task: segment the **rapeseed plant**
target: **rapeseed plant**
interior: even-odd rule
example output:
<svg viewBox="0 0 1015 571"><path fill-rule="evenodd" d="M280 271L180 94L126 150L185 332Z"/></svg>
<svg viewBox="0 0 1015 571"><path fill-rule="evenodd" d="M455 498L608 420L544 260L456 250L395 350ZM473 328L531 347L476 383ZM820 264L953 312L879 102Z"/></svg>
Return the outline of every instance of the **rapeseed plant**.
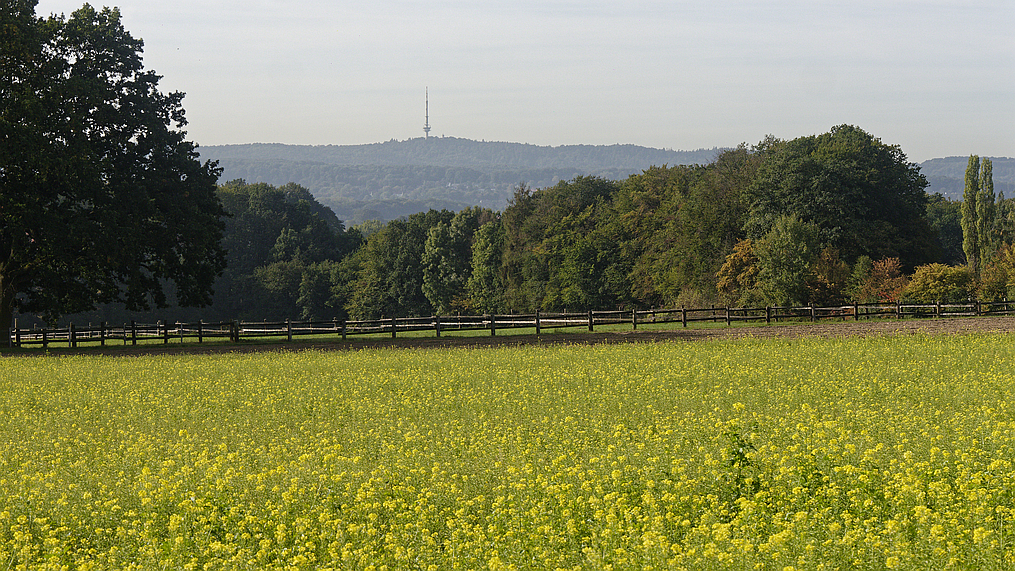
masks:
<svg viewBox="0 0 1015 571"><path fill-rule="evenodd" d="M854 339L446 350L386 350L124 358L76 356L2 360L0 367L0 567L14 569L654 569L1009 568L1014 564L1012 444L1015 349L1004 335L918 336Z"/></svg>

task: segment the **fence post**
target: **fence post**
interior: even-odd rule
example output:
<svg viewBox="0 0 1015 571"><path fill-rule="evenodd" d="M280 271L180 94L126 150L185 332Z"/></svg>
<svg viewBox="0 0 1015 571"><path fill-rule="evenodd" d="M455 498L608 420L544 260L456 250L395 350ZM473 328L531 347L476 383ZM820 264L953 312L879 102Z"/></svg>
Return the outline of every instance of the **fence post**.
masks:
<svg viewBox="0 0 1015 571"><path fill-rule="evenodd" d="M859 319L859 309L858 302L854 301L853 305L854 321L858 321Z"/></svg>
<svg viewBox="0 0 1015 571"><path fill-rule="evenodd" d="M637 310L636 308L632 308L632 326L633 330L637 330Z"/></svg>
<svg viewBox="0 0 1015 571"><path fill-rule="evenodd" d="M238 320L232 320L230 323L230 341L238 344L240 337L240 331L239 324Z"/></svg>
<svg viewBox="0 0 1015 571"><path fill-rule="evenodd" d="M897 301L896 304L896 318L901 320L902 316L902 307L901 302Z"/></svg>
<svg viewBox="0 0 1015 571"><path fill-rule="evenodd" d="M541 331L540 311L536 309L535 316L535 333L538 337L540 335Z"/></svg>
<svg viewBox="0 0 1015 571"><path fill-rule="evenodd" d="M588 311L588 331L593 333L594 329L594 323L593 312L590 308Z"/></svg>
<svg viewBox="0 0 1015 571"><path fill-rule="evenodd" d="M198 339L199 343L203 343L203 320L199 320L197 326Z"/></svg>
<svg viewBox="0 0 1015 571"><path fill-rule="evenodd" d="M809 309L810 309L810 318L811 322L815 322L816 320L816 309L814 305L812 304Z"/></svg>
<svg viewBox="0 0 1015 571"><path fill-rule="evenodd" d="M974 308L975 316L980 316L981 312L981 304L979 299L974 300Z"/></svg>
<svg viewBox="0 0 1015 571"><path fill-rule="evenodd" d="M163 331L163 344L168 344L169 342L169 329L168 322L164 321L162 321Z"/></svg>
<svg viewBox="0 0 1015 571"><path fill-rule="evenodd" d="M496 335L496 327L495 316L491 314L487 314L486 316L489 320L489 325L491 333L491 337Z"/></svg>
<svg viewBox="0 0 1015 571"><path fill-rule="evenodd" d="M15 339L16 345L19 349L21 346L21 333L17 323L17 319L14 320L15 334Z"/></svg>
<svg viewBox="0 0 1015 571"><path fill-rule="evenodd" d="M131 320L130 324L131 330L131 344L136 346L137 342L137 336L136 321Z"/></svg>
<svg viewBox="0 0 1015 571"><path fill-rule="evenodd" d="M76 334L76 330L74 324L70 322L69 327L69 345L72 349L77 347Z"/></svg>
<svg viewBox="0 0 1015 571"><path fill-rule="evenodd" d="M286 321L287 341L290 342L292 341L292 330L291 319L287 318Z"/></svg>
<svg viewBox="0 0 1015 571"><path fill-rule="evenodd" d="M439 338L441 334L440 323L440 315L433 315L433 324L435 331L435 336Z"/></svg>
<svg viewBox="0 0 1015 571"><path fill-rule="evenodd" d="M396 338L397 321L397 317L392 317L391 320L391 338Z"/></svg>
<svg viewBox="0 0 1015 571"><path fill-rule="evenodd" d="M942 314L941 308L941 304L940 300L937 300L935 306L935 317L937 318L941 318Z"/></svg>
<svg viewBox="0 0 1015 571"><path fill-rule="evenodd" d="M728 306L727 305L725 309L726 313L726 322L727 326L731 325L731 316L730 307Z"/></svg>

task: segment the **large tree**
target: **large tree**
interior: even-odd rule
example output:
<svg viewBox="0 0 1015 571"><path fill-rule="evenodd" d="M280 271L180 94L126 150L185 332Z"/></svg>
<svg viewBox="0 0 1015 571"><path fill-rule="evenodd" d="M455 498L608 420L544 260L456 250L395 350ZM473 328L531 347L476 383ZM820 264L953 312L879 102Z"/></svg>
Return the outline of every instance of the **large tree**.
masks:
<svg viewBox="0 0 1015 571"><path fill-rule="evenodd" d="M965 177L965 183L961 213L961 222L963 234L963 247L967 263L973 271L974 275L978 275L980 264L980 245L978 229L980 225L978 221L980 197L978 176L980 167L979 156L971 155L968 162Z"/></svg>
<svg viewBox="0 0 1015 571"><path fill-rule="evenodd" d="M356 265L354 281L351 285L351 294L346 307L351 317L367 319L390 317L428 316L434 314L435 308L423 291L426 246L431 229L440 225L450 226L456 214L447 210L430 210L412 215L404 219L391 221L380 231L371 235L350 264ZM439 255L428 261L440 260Z"/></svg>
<svg viewBox="0 0 1015 571"><path fill-rule="evenodd" d="M979 190L979 199L977 205L977 232L981 262L985 266L993 257L996 252L998 231L997 226L997 209L992 174L992 161L985 156L981 162L978 184Z"/></svg>
<svg viewBox="0 0 1015 571"><path fill-rule="evenodd" d="M926 217L926 179L898 146L885 144L857 127L842 124L824 134L799 138L774 145L760 169L750 191L750 213L747 226L749 237L759 239L770 231L781 215L794 215L819 227L821 242L837 249L845 260L852 262L864 255L872 258L899 257L906 268L936 260L936 242Z"/></svg>
<svg viewBox="0 0 1015 571"><path fill-rule="evenodd" d="M35 17L36 0L5 0L0 15L0 207L0 329L9 326L14 310L39 314L51 319L65 313L92 309L97 303L122 302L133 310L167 305L170 291L179 305L205 305L211 301L211 286L226 262L221 244L223 208L216 195L217 166L200 162L195 145L185 139L182 93L162 94L158 89L159 76L142 66L142 42L123 29L117 9L96 11L87 4L68 17Z"/></svg>
<svg viewBox="0 0 1015 571"><path fill-rule="evenodd" d="M512 311L556 310L612 306L616 296L608 285L616 271L610 268L615 260L614 245L599 227L600 218L620 184L599 177L580 176L572 180L560 182L552 187L531 192L523 185L518 187L502 217L505 235L503 260L505 309Z"/></svg>

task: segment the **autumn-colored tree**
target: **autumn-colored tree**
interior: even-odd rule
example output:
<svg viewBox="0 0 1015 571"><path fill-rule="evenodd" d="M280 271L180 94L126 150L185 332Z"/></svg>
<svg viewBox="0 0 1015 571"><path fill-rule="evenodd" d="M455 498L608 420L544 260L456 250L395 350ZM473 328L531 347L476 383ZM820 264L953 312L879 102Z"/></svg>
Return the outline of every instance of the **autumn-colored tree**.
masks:
<svg viewBox="0 0 1015 571"><path fill-rule="evenodd" d="M850 274L850 267L840 259L838 250L830 247L825 247L815 262L810 276L807 281L807 287L810 292L809 303L819 306L830 306L839 305L845 302L845 290Z"/></svg>
<svg viewBox="0 0 1015 571"><path fill-rule="evenodd" d="M985 266L981 272L978 290L978 298L985 301L996 301L1008 299L1015 299L1015 244L1003 243L997 252Z"/></svg>
<svg viewBox="0 0 1015 571"><path fill-rule="evenodd" d="M738 305L754 305L756 294L759 269L758 264L758 259L754 252L754 242L750 239L743 239L738 242L731 253L725 257L725 261L716 276L717 280L717 288L722 300L728 303Z"/></svg>
<svg viewBox="0 0 1015 571"><path fill-rule="evenodd" d="M920 303L948 302L952 303L966 301L975 294L976 279L971 269L967 266L950 266L938 263L921 265L915 270L907 286L902 293L902 298L908 301Z"/></svg>
<svg viewBox="0 0 1015 571"><path fill-rule="evenodd" d="M869 270L865 268L857 268L866 271L864 275L854 271L854 285L851 293L854 301L865 303L872 303L879 302L894 303L900 300L902 292L908 284L908 279L902 272L899 258L887 258L870 263ZM857 266L861 265L859 260Z"/></svg>

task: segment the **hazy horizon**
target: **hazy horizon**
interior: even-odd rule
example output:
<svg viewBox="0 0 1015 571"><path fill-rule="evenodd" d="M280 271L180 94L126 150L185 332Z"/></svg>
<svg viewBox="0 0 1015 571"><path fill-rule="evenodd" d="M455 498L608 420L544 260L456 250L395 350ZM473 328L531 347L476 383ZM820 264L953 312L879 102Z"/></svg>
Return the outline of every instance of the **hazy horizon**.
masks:
<svg viewBox="0 0 1015 571"><path fill-rule="evenodd" d="M720 0L708 3L638 0L629 3L525 0L511 3L453 0L432 4L387 0L368 4L311 0L295 5L277 0L161 3L154 0L120 0L124 28L145 41L145 65L162 75L163 91L185 91L189 138L204 146L261 143L353 145L422 137L425 92L428 88L431 135L548 146L631 144L659 149L692 150L757 143L769 134L786 139L825 132L837 124L855 124L888 144L898 144L913 162L951 156L1015 156L1015 82L1010 80L1015 63L1015 46L1009 35L1015 20L1015 3L942 1L850 2L786 0L762 4L740 0ZM37 14L72 13L83 1L45 0L38 3Z"/></svg>

